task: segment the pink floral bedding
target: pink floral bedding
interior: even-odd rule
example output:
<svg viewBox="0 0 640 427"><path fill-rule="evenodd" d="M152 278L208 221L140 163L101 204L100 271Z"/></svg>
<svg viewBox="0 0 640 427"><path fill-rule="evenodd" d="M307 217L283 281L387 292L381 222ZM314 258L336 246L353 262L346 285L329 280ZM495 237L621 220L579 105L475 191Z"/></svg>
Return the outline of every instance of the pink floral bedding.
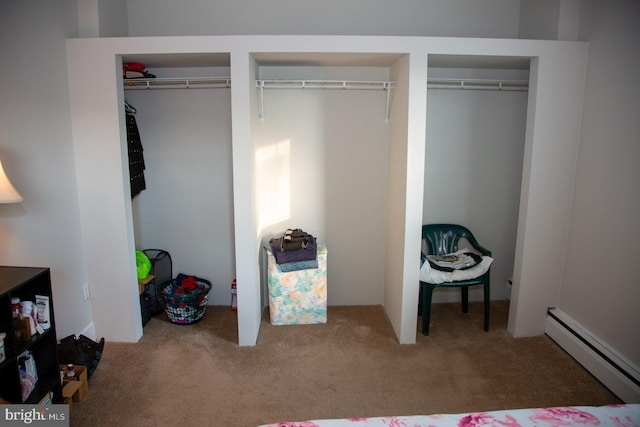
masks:
<svg viewBox="0 0 640 427"><path fill-rule="evenodd" d="M265 425L260 427L485 427L555 427L578 426L587 427L591 426L610 427L640 427L640 404L625 404L597 407L580 406L507 410L461 414L450 414L382 417L368 418L334 419L293 422L284 422Z"/></svg>

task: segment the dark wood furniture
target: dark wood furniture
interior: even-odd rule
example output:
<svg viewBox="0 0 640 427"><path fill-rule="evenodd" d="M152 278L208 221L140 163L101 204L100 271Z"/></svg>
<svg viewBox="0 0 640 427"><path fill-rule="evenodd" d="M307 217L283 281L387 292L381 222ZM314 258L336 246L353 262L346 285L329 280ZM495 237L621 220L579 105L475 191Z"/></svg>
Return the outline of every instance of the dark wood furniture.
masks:
<svg viewBox="0 0 640 427"><path fill-rule="evenodd" d="M52 403L63 403L57 351L57 342L51 285L50 270L46 268L0 266L0 332L6 332L5 345L5 359L0 365L0 397L11 403L22 404L21 389L18 364L18 357L26 350L30 351L34 358L38 375L38 380L34 389L24 403L31 404L38 404L49 392L53 392ZM14 333L11 311L11 297L19 297L21 301L35 301L35 295L44 295L49 297L50 328L26 341L17 340Z"/></svg>

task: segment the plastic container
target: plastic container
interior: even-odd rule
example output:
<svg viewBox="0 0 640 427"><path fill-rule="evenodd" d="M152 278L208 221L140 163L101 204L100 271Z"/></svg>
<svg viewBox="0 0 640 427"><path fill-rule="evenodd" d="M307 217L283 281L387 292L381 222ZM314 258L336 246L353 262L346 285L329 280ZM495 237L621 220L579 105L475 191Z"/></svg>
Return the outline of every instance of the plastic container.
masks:
<svg viewBox="0 0 640 427"><path fill-rule="evenodd" d="M68 364L67 367L66 377L69 378L74 378L75 376L75 369L73 364Z"/></svg>
<svg viewBox="0 0 640 427"><path fill-rule="evenodd" d="M20 317L21 311L21 307L20 298L16 297L12 297L11 300L11 308L12 318L15 319Z"/></svg>
<svg viewBox="0 0 640 427"><path fill-rule="evenodd" d="M29 319L29 323L32 337L37 333L36 324L37 326L36 314L34 311L34 305L32 301L20 301L21 307L21 311L23 316Z"/></svg>

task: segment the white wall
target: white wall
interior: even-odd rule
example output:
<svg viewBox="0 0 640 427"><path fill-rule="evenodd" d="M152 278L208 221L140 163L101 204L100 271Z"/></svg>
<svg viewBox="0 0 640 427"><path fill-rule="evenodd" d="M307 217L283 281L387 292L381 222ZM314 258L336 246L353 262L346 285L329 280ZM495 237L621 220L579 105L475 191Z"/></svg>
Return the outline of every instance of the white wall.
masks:
<svg viewBox="0 0 640 427"><path fill-rule="evenodd" d="M576 160L579 141L580 112L583 96L586 60L586 45L580 45L574 51L565 51L552 49L546 57L536 57L531 60L529 96L527 110L527 123L518 227L514 268L514 283L508 329L515 336L541 334L545 329L540 327L546 317L546 311L536 310L535 307L554 307L557 303L558 289L561 283L567 244L571 205L576 168ZM539 122L549 126L538 127Z"/></svg>
<svg viewBox="0 0 640 427"><path fill-rule="evenodd" d="M257 149L255 141L259 126L258 110L255 83L258 73L258 65L246 48L240 48L231 55L231 76L234 86L232 93L232 153L233 159L234 217L237 276L238 320L238 333L239 345L255 345L259 332L262 315L263 304L260 287L260 258L263 253L258 225L255 158Z"/></svg>
<svg viewBox="0 0 640 427"><path fill-rule="evenodd" d="M209 295L209 304L226 305L230 303L230 284L235 276L235 242L233 228L233 207L231 133L231 107L230 88L215 88L210 89L125 90L126 99L137 109L136 119L144 150L146 189L133 199L135 242L138 249L156 248L168 251L172 256L174 277L180 273L195 275L211 281L213 287ZM229 68L180 68L148 69L159 77L229 76Z"/></svg>
<svg viewBox="0 0 640 427"><path fill-rule="evenodd" d="M512 277L514 260L525 135L527 92L482 90L452 90L430 89L428 93L425 186L423 223L456 223L467 225L482 245L492 250L494 261L491 270L491 299L500 299L504 297L504 286L508 278ZM485 78L523 80L528 80L528 71L511 70L430 69L430 76L445 78ZM459 301L460 293L458 289L441 289L434 293L434 302ZM472 289L470 299L483 300L482 289Z"/></svg>
<svg viewBox="0 0 640 427"><path fill-rule="evenodd" d="M290 0L215 1L207 2L192 0L180 1L128 0L129 36L156 36L269 34L303 35L388 35L482 37L513 38L518 37L519 12L520 2L508 0L485 0L480 2L464 0L404 0L400 3L384 0L326 0L321 3Z"/></svg>
<svg viewBox="0 0 640 427"><path fill-rule="evenodd" d="M79 32L79 37L124 37L128 35L127 0L77 0L77 9Z"/></svg>
<svg viewBox="0 0 640 427"><path fill-rule="evenodd" d="M637 186L640 181L640 130L638 102L640 91L638 85L627 83L635 78L640 67L640 52L636 43L640 38L640 29L637 24L640 13L640 3L633 1L606 2L590 1L585 3L582 35L590 40L589 60L576 183L563 285L560 290L559 307L600 339L614 348L638 369L640 365L640 349L637 328L640 323L640 312L636 305L640 299L639 276L634 250L640 238L640 193Z"/></svg>
<svg viewBox="0 0 640 427"><path fill-rule="evenodd" d="M128 36L128 25L127 4L127 0L98 0L99 20L99 37L124 37ZM87 0L79 0L83 2Z"/></svg>
<svg viewBox="0 0 640 427"><path fill-rule="evenodd" d="M391 77L396 83L392 106L390 124L388 202L387 211L385 277L384 307L400 343L415 343L416 337L417 311L419 288L419 259L411 254L419 254L423 187L426 107L425 103L427 63L427 57L424 53L405 54L394 63L391 69Z"/></svg>
<svg viewBox="0 0 640 427"><path fill-rule="evenodd" d="M567 0L522 0L520 3L520 14L519 37L526 39L557 39L558 33L558 27L561 3Z"/></svg>
<svg viewBox="0 0 640 427"><path fill-rule="evenodd" d="M92 315L89 302L82 299L82 287L87 281L78 207L70 118L65 39L77 35L76 0L56 2L55 6L46 1L0 2L0 53L5 60L0 68L0 158L7 174L24 199L20 204L0 206L0 263L5 265L43 266L51 268L54 306L59 337L81 332L92 323Z"/></svg>
<svg viewBox="0 0 640 427"><path fill-rule="evenodd" d="M578 40L578 35L581 11L583 0L520 0L520 13L519 38L528 39L552 39L572 41Z"/></svg>

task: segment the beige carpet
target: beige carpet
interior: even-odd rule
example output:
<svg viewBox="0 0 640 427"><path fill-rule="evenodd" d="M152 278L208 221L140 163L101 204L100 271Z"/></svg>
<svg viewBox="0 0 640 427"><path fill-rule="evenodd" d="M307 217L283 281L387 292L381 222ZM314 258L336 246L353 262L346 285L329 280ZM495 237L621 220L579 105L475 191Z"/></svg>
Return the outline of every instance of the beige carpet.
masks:
<svg viewBox="0 0 640 427"><path fill-rule="evenodd" d="M621 402L546 336L514 339L506 331L508 302L492 302L491 328L487 334L482 329L482 306L472 302L469 314L461 314L459 304L438 304L433 308L430 337L418 333L416 345L399 345L381 306L329 307L327 325L272 326L264 315L256 347L238 347L236 314L227 307L209 307L203 321L195 325L180 326L169 323L164 315L153 318L144 329L144 337L136 344L106 343L102 359L90 382L88 397L74 405L71 426L194 426L249 427L271 422L331 418L448 413L528 407L571 405L602 405Z"/></svg>

